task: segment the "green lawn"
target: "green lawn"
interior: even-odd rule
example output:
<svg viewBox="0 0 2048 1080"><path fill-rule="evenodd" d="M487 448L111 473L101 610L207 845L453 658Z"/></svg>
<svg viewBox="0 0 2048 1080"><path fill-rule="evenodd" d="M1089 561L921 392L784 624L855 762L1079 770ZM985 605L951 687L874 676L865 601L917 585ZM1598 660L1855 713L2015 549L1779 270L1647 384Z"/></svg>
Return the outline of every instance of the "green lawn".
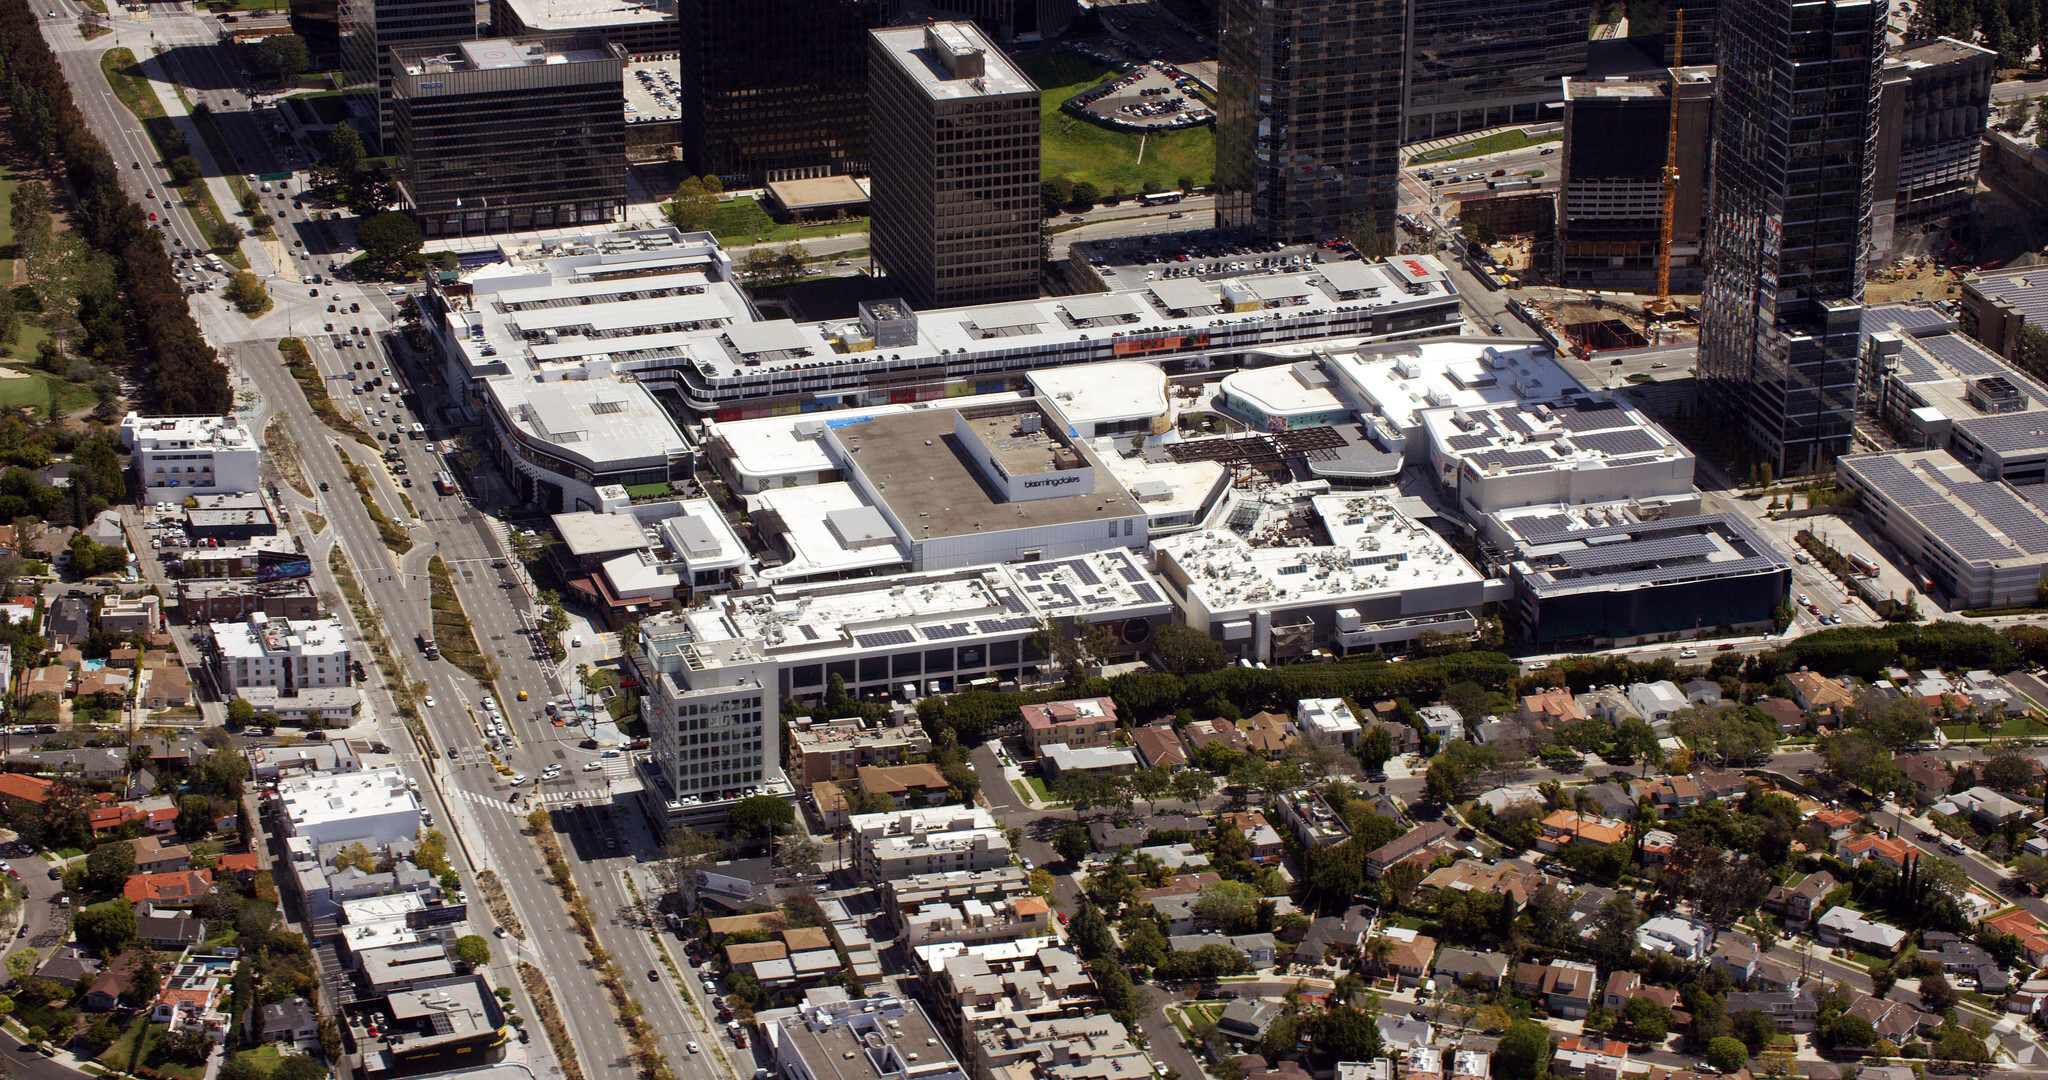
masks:
<svg viewBox="0 0 2048 1080"><path fill-rule="evenodd" d="M1138 193L1149 180L1169 189L1183 187L1182 176L1201 187L1212 179L1215 155L1213 127L1207 126L1148 136L1112 131L1077 118L1059 109L1062 102L1119 73L1112 68L1082 54L1064 49L1019 61L1020 65L1042 90L1041 173L1046 177L1093 183L1105 196L1119 183L1130 193ZM1138 160L1142 140L1143 160Z"/></svg>
<svg viewBox="0 0 2048 1080"><path fill-rule="evenodd" d="M1444 147L1411 158L1408 163L1415 164L1466 159L1483 155L1514 150L1529 146L1558 141L1562 137L1557 135L1531 136L1518 129L1512 129Z"/></svg>
<svg viewBox="0 0 2048 1080"><path fill-rule="evenodd" d="M1028 784L1033 797L1042 804L1053 806L1062 806L1067 805L1050 791L1042 779L1036 776L1026 776L1023 781Z"/></svg>
<svg viewBox="0 0 2048 1080"><path fill-rule="evenodd" d="M1942 731L1951 739L1980 739L2037 737L2048 733L2048 725L2029 717L2014 717L1995 728L1975 723L1964 725L1942 725Z"/></svg>
<svg viewBox="0 0 2048 1080"><path fill-rule="evenodd" d="M127 1071L139 1064L140 1042L149 1026L145 1015L138 1015L129 1024L122 1034L101 1053L96 1060L117 1071Z"/></svg>
<svg viewBox="0 0 2048 1080"><path fill-rule="evenodd" d="M270 1044L241 1052L235 1056L254 1065L267 1075L273 1072L282 1059L282 1053L276 1045Z"/></svg>
<svg viewBox="0 0 2048 1080"><path fill-rule="evenodd" d="M741 196L720 204L711 215L709 229L719 240L746 243L766 241L792 241L810 238L864 232L868 229L866 219L805 225L781 224L774 221L754 196Z"/></svg>

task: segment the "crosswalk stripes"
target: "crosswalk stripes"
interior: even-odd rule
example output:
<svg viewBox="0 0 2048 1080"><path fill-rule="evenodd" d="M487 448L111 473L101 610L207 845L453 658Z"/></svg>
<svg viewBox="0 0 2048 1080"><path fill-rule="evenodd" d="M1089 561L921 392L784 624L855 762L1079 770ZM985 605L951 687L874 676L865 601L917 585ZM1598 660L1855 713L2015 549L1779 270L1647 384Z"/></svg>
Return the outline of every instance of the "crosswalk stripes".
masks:
<svg viewBox="0 0 2048 1080"><path fill-rule="evenodd" d="M610 801L611 795L608 790L599 788L566 791L544 791L539 797L544 805L558 805L582 802Z"/></svg>
<svg viewBox="0 0 2048 1080"><path fill-rule="evenodd" d="M478 805L510 812L516 809L507 801L484 795L459 787L453 789L456 794L467 801Z"/></svg>

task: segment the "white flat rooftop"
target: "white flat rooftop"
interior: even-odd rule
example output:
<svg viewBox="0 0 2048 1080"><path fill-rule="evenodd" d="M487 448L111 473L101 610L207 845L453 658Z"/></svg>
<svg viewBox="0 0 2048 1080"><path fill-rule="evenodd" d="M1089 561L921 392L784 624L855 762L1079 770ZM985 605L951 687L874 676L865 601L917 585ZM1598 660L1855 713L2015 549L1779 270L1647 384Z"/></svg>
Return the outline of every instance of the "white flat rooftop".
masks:
<svg viewBox="0 0 2048 1080"><path fill-rule="evenodd" d="M641 383L624 383L615 377L538 383L510 375L484 380L483 387L524 436L544 445L548 452L599 471L613 471L639 464L657 468L687 445L675 423Z"/></svg>
<svg viewBox="0 0 2048 1080"><path fill-rule="evenodd" d="M836 573L909 564L907 550L892 534L886 542L849 547L833 529L828 519L837 512L862 510L867 505L849 482L771 489L749 499L761 509L774 511L785 525L784 542L790 549L791 559L781 566L764 568L760 576L769 581L810 578Z"/></svg>
<svg viewBox="0 0 2048 1080"><path fill-rule="evenodd" d="M1038 396L1047 400L1054 410L1072 424L1095 424L1157 417L1167 413L1167 378L1160 368L1142 363L1118 361L1048 368L1027 373L1027 377ZM1122 301L1136 305L1137 298L1121 293Z"/></svg>
<svg viewBox="0 0 2048 1080"><path fill-rule="evenodd" d="M1454 406L1470 408L1493 404L1548 400L1581 385L1559 366L1545 346L1489 343L1484 339L1458 338L1375 346L1329 354L1326 370L1360 399L1360 403L1407 433L1419 427L1421 412L1431 408Z"/></svg>
<svg viewBox="0 0 2048 1080"><path fill-rule="evenodd" d="M985 59L983 75L977 78L957 78L940 57L926 45L926 26L870 31L882 45L887 56L913 79L933 99L948 100L1039 92L1037 86L980 32L971 22L939 22L931 28L955 52L978 50Z"/></svg>

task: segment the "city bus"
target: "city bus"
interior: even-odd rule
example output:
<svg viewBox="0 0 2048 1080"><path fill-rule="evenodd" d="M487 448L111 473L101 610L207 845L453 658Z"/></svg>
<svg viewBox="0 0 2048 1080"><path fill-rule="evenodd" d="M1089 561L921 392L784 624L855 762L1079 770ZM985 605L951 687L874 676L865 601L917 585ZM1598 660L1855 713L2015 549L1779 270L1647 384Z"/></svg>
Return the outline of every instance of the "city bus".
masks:
<svg viewBox="0 0 2048 1080"><path fill-rule="evenodd" d="M439 495L446 496L453 495L457 490L451 474L445 471L435 473L434 484Z"/></svg>
<svg viewBox="0 0 2048 1080"><path fill-rule="evenodd" d="M1179 203L1186 197L1183 192L1175 190L1140 195L1139 200L1142 205L1151 206Z"/></svg>

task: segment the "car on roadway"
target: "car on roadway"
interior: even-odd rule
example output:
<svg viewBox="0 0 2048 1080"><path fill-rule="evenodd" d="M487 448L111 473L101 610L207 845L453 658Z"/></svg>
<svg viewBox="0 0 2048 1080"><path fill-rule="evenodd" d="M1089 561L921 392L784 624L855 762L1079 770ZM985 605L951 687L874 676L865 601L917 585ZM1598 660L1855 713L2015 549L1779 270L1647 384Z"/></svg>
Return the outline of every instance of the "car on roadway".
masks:
<svg viewBox="0 0 2048 1080"><path fill-rule="evenodd" d="M325 492L330 490L329 484L326 482L321 482L319 486L320 491Z"/></svg>
<svg viewBox="0 0 2048 1080"><path fill-rule="evenodd" d="M1737 646L1732 643L1722 643L1717 646L1717 651L1733 651Z"/></svg>
<svg viewBox="0 0 2048 1080"><path fill-rule="evenodd" d="M582 771L596 771L600 770L604 767L601 761L591 761L586 763L582 767Z"/></svg>
<svg viewBox="0 0 2048 1080"><path fill-rule="evenodd" d="M689 1053L694 1054L700 1053L700 1048L698 1043L692 1041L687 1043L687 1048Z"/></svg>
<svg viewBox="0 0 2048 1080"><path fill-rule="evenodd" d="M649 982L659 982L659 972L655 969L648 969L647 976Z"/></svg>
<svg viewBox="0 0 2048 1080"><path fill-rule="evenodd" d="M1802 593L1798 595L1798 602L1803 606L1810 606L1811 602L1807 594Z"/></svg>
<svg viewBox="0 0 2048 1080"><path fill-rule="evenodd" d="M1692 659L1697 657L1698 653L1696 648L1687 647L1681 649L1678 654L1680 659Z"/></svg>
<svg viewBox="0 0 2048 1080"><path fill-rule="evenodd" d="M424 698L424 705L428 708L432 708L436 706L436 700L434 696L430 694Z"/></svg>
<svg viewBox="0 0 2048 1080"><path fill-rule="evenodd" d="M510 786L519 786L525 783L528 778L523 774L516 774L509 780Z"/></svg>

